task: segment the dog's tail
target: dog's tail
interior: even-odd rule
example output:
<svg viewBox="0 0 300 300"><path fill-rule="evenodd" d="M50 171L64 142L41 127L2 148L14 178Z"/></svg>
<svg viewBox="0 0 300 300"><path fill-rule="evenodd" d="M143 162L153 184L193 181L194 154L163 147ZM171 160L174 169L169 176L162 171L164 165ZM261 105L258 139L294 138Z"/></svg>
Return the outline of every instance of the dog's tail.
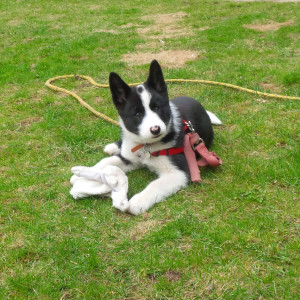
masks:
<svg viewBox="0 0 300 300"><path fill-rule="evenodd" d="M212 124L218 125L222 125L222 123L220 119L214 114L212 112L206 111L210 119Z"/></svg>

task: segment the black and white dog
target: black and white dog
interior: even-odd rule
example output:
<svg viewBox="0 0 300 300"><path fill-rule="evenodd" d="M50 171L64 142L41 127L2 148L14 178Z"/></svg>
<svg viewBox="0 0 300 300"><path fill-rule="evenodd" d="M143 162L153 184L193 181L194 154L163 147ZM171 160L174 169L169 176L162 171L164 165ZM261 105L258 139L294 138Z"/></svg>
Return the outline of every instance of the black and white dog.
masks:
<svg viewBox="0 0 300 300"><path fill-rule="evenodd" d="M134 87L129 86L115 73L110 73L109 82L113 102L119 114L119 120L122 133L122 140L106 146L104 150L110 157L105 158L97 164L98 169L109 165L116 166L126 172L145 166L158 175L157 179L153 181L141 192L133 196L129 202L129 212L135 215L145 212L156 203L161 202L167 197L186 187L190 179L189 168L184 153L176 150L182 148L184 135L184 124L181 120L186 120L191 122L195 130L204 141L207 148L211 146L213 139L212 123L221 124L220 120L213 114L206 111L200 103L190 97L178 97L169 102L167 87L158 61L153 60L151 64L148 78L145 83ZM84 172L89 171L86 166Z"/></svg>

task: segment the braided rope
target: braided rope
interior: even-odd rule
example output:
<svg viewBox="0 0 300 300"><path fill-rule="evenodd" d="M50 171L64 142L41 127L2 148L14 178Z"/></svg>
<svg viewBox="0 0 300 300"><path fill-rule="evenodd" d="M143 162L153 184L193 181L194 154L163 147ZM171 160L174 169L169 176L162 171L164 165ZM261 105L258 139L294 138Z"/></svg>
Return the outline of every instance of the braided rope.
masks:
<svg viewBox="0 0 300 300"><path fill-rule="evenodd" d="M97 111L83 100L82 98L75 93L66 89L51 84L55 81L64 79L68 78L83 79L89 81L93 85L102 88L107 88L110 86L106 84L100 84L95 81L91 77L83 75L64 75L62 76L57 76L50 79L46 81L45 85L49 88L55 91L64 93L69 95L78 100L81 105L85 107L94 114L99 117L115 125L119 126L118 122L102 113ZM300 97L295 97L273 94L271 94L253 90L235 85L221 82L205 80L180 79L166 79L165 81L170 83L175 82L183 83L184 82L193 83L197 83L210 85L214 85L226 87L245 92L266 97L271 98L281 99L288 100L300 100ZM131 83L130 86L134 86L142 83Z"/></svg>

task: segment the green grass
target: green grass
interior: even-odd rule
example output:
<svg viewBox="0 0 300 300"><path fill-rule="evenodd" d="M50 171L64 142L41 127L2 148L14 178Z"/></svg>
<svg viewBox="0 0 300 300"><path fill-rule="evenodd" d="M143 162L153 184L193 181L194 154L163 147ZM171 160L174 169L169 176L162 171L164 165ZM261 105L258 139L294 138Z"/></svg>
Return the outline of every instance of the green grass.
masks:
<svg viewBox="0 0 300 300"><path fill-rule="evenodd" d="M136 28L119 27L128 23L149 27L152 23L141 19L144 15L182 11L190 15L179 22L194 32L194 36L183 36L165 39L164 50L188 49L201 52L199 59L188 63L182 68L164 68L165 78L207 79L226 82L264 91L299 96L300 3L289 3L210 1L149 1L56 1L13 1L5 0L0 2L0 115L1 119L0 168L0 299L281 299L299 299L299 175L300 165L299 142L299 101L270 100L218 87L188 84L169 84L170 96L189 95L198 99L209 110L217 113L225 125L215 128L215 142L213 148L223 159L224 165L216 170L202 169L203 184L191 185L141 216L135 217L119 212L112 208L110 199L89 198L75 202L69 194L70 168L75 165L93 165L104 157L102 149L108 143L118 139L120 129L95 117L70 97L55 93L44 86L45 81L51 77L64 74L83 74L92 76L99 82L106 83L110 71L119 72L127 82L144 81L149 65L133 66L122 61L122 54L139 51L135 47L141 43L150 43L149 37L138 35ZM76 91L94 107L116 118L108 90L96 89L81 81L66 80L59 85ZM155 177L145 169L129 173L129 197L141 190ZM244 24L265 24L271 21L282 22L293 19L294 24L270 32L260 32L245 28ZM112 29L120 33L97 32L97 29Z"/></svg>

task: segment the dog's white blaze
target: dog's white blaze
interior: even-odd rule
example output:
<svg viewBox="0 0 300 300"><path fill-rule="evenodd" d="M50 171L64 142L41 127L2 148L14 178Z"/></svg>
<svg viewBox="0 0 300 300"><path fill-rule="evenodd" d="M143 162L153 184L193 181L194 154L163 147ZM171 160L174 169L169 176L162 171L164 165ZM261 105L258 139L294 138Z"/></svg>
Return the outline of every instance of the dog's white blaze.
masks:
<svg viewBox="0 0 300 300"><path fill-rule="evenodd" d="M154 126L159 126L160 128L160 135L159 139L162 139L161 135L166 135L166 131L167 131L166 125L160 118L157 113L156 113L150 109L151 94L147 91L144 85L138 85L137 87L137 91L139 95L145 110L145 114L143 118L142 122L139 127L139 135L148 142L150 143L156 140L155 139L155 138L150 131L150 128Z"/></svg>

